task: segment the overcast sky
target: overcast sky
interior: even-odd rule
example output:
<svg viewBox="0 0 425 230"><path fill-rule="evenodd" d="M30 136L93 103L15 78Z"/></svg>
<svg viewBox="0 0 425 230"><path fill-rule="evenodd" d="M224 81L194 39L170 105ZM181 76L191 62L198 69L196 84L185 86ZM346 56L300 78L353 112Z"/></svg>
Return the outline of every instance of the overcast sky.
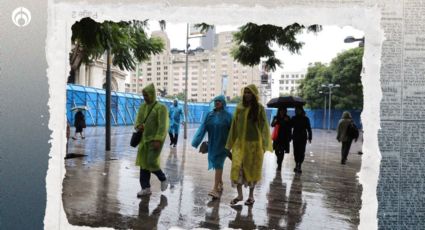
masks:
<svg viewBox="0 0 425 230"><path fill-rule="evenodd" d="M351 27L323 26L323 30L317 34L311 33L304 33L297 36L298 40L305 43L299 54L291 54L287 51L274 47L277 53L276 56L284 63L283 67L285 71L298 71L307 68L308 63L319 62L329 63L338 53L351 48L358 47L358 42L352 43L344 43L343 40L348 36L352 36L356 38L360 38L364 36L364 32L355 29ZM167 22L166 32L170 40L171 48L184 49L185 45L186 31L186 24L175 24ZM225 31L236 31L239 26L223 25L216 25L216 31L217 33ZM191 47L195 48L199 46L199 38L190 39ZM159 30L158 23L151 21L149 29L152 31ZM278 73L283 70L279 68L276 72Z"/></svg>

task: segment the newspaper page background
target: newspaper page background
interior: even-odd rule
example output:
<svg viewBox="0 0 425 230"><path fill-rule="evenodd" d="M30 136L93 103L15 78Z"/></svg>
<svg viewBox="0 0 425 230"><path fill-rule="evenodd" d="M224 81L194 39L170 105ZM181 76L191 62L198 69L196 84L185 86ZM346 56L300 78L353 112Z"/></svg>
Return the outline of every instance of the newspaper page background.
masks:
<svg viewBox="0 0 425 230"><path fill-rule="evenodd" d="M425 1L415 0L366 0L362 1L334 0L304 0L260 1L190 1L154 1L150 0L140 3L134 0L122 0L118 2L110 0L91 0L89 5L68 0L51 0L49 4L49 29L47 41L47 55L49 63L49 74L51 125L53 141L47 179L48 197L45 224L50 228L66 225L67 221L63 211L60 196L64 172L63 157L52 154L64 149L63 125L53 121L65 120L63 108L57 105L64 104L65 99L62 95L65 88L65 83L53 78L53 74L66 74L69 67L63 62L55 60L65 60L69 51L70 26L76 19L70 16L72 10L83 10L100 12L98 20L147 19L164 19L177 22L196 22L203 16L207 22L221 24L225 21L229 24L241 23L244 16L257 23L272 23L282 25L296 21L300 23L310 23L348 25L364 30L366 35L363 82L365 103L362 119L365 130L364 153L359 179L363 187L360 229L417 229L425 226L424 187L425 158L421 155L424 151L425 111L424 65L425 38L423 34L425 23ZM205 14L205 10L216 14ZM370 26L366 20L371 20Z"/></svg>

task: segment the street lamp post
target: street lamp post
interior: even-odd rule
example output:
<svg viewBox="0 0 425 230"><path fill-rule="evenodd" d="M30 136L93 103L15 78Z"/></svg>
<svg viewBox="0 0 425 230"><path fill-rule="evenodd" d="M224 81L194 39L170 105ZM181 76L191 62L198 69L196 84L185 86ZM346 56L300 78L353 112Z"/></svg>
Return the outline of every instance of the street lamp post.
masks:
<svg viewBox="0 0 425 230"><path fill-rule="evenodd" d="M331 121L331 100L332 92L332 88L337 88L341 86L338 84L328 83L330 84L321 84L322 88L328 88L329 92L328 90L329 96L329 101L328 118L328 131L330 131Z"/></svg>
<svg viewBox="0 0 425 230"><path fill-rule="evenodd" d="M359 47L364 47L365 39L365 37L361 38L354 38L353 36L349 36L344 39L344 43L348 43L357 42L358 40L359 44Z"/></svg>
<svg viewBox="0 0 425 230"><path fill-rule="evenodd" d="M189 39L195 38L204 37L204 35L193 36L189 36L189 23L187 23L186 43L186 47L185 50L173 49L172 48L171 53L175 54L176 53L180 53L184 52L185 54L185 75L184 104L184 114L185 118L184 127L184 139L187 139L187 131L188 111L188 103L187 105L188 99L188 67L189 63L188 62L189 54L193 54L196 52L201 52L205 51L201 48L197 48L193 50L189 50L190 46L189 41Z"/></svg>
<svg viewBox="0 0 425 230"><path fill-rule="evenodd" d="M324 95L324 107L323 111L324 109L323 122L323 129L326 129L326 107L327 101L326 103L327 99L326 92L320 91L318 92L323 95Z"/></svg>
<svg viewBox="0 0 425 230"><path fill-rule="evenodd" d="M188 113L188 107L187 103L188 95L188 64L189 46L189 23L187 23L186 45L186 52L185 50L186 55L185 72L185 92L184 111L185 116L184 129L184 139L187 139L187 131Z"/></svg>

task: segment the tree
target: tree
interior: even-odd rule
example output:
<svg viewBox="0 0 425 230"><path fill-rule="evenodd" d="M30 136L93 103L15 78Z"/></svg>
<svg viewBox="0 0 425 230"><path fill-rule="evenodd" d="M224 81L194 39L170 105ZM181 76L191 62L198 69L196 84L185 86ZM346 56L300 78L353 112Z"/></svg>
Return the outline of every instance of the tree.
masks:
<svg viewBox="0 0 425 230"><path fill-rule="evenodd" d="M297 41L296 36L305 30L315 32L321 31L322 27L319 25L313 25L306 27L297 23L295 23L284 28L272 25L259 25L252 23L248 23L241 27L240 27L238 32L234 33L233 36L237 46L233 48L232 53L233 58L244 65L253 66L260 64L261 59L266 59L265 63L268 68L273 71L279 66L280 67L282 63L279 59L275 57L275 51L271 49L271 45L275 43L282 49L286 48L290 53L299 53L299 51L302 47L304 43Z"/></svg>
<svg viewBox="0 0 425 230"><path fill-rule="evenodd" d="M364 51L363 47L357 47L344 52L338 55L332 61L329 67L332 74L332 82L340 85L340 88L334 89L332 97L332 102L337 109L363 109L363 90L361 81L362 61Z"/></svg>
<svg viewBox="0 0 425 230"><path fill-rule="evenodd" d="M301 82L298 88L299 96L306 100L306 107L311 108L323 108L324 102L325 99L323 95L319 94L319 91L325 91L325 89L322 89L320 85L328 83L332 80L332 75L328 67L324 63L316 62L312 66L308 67L306 76Z"/></svg>
<svg viewBox="0 0 425 230"><path fill-rule="evenodd" d="M321 90L328 94L327 88L322 88L321 85L331 83L340 85L340 87L332 89L332 107L339 109L363 109L363 96L361 80L362 61L363 53L363 48L359 47L359 48L350 49L337 55L331 62L329 66L327 66L321 63L315 63L313 66L309 67L305 78L301 83L299 87L300 96L304 98L307 102L306 106L310 108L323 108L324 102L324 96L318 93Z"/></svg>
<svg viewBox="0 0 425 230"><path fill-rule="evenodd" d="M142 21L135 20L126 22L123 21L119 22L105 21L101 23L95 21L90 18L84 18L72 25L72 35L71 40L74 47L70 54L70 64L71 68L67 83L75 83L75 73L83 63L89 63L96 59L100 58L109 49L112 56L112 64L117 66L122 70L134 70L136 65L136 61L140 62L148 59L150 55L160 53L164 48L164 42L159 38L151 37L149 38L145 32L148 20ZM161 29L165 28L165 21L160 21Z"/></svg>
<svg viewBox="0 0 425 230"><path fill-rule="evenodd" d="M261 59L266 59L265 63L268 68L273 71L279 66L280 67L282 63L279 59L275 57L275 51L270 47L274 42L281 48L286 48L292 53L299 53L304 43L297 41L296 36L305 30L309 32L318 32L322 30L322 26L318 25L313 25L306 27L297 23L295 23L284 28L272 25L259 25L252 23L248 23L238 28L240 30L233 34L233 38L237 45L231 51L233 58L243 65L254 66L260 64ZM198 28L201 28L201 32L205 32L214 26L204 23L194 25Z"/></svg>

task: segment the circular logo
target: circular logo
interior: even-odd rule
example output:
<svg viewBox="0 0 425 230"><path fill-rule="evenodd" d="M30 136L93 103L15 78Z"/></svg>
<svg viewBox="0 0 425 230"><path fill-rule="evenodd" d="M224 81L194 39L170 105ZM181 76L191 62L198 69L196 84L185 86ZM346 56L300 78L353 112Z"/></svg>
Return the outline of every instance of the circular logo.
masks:
<svg viewBox="0 0 425 230"><path fill-rule="evenodd" d="M31 14L29 10L23 7L19 7L15 9L12 14L12 20L16 26L20 27L24 27L28 25L30 23L31 19Z"/></svg>

